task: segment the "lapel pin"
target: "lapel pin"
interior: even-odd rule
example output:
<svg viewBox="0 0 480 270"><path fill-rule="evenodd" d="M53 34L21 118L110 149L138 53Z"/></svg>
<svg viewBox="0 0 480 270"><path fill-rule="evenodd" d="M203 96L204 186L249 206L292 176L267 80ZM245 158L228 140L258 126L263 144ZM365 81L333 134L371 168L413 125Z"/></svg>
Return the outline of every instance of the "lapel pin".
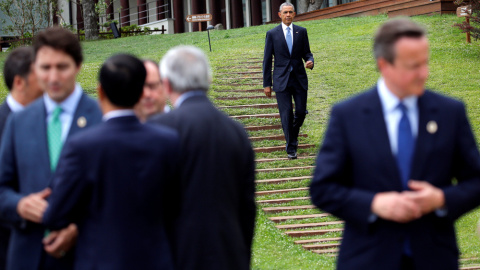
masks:
<svg viewBox="0 0 480 270"><path fill-rule="evenodd" d="M79 128L84 128L86 126L87 122L86 118L83 116L79 117L77 120L77 124Z"/></svg>
<svg viewBox="0 0 480 270"><path fill-rule="evenodd" d="M432 120L428 122L426 127L427 131L431 134L435 134L437 132L438 128L438 126L436 122Z"/></svg>

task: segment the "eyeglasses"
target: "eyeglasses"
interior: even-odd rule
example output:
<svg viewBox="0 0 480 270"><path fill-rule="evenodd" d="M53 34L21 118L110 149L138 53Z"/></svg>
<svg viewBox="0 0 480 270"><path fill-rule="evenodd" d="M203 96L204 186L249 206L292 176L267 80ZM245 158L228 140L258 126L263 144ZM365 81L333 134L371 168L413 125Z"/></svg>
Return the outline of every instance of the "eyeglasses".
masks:
<svg viewBox="0 0 480 270"><path fill-rule="evenodd" d="M144 83L144 87L146 87L153 90L154 89L158 88L161 84L161 81L157 81L159 82L146 83L148 82Z"/></svg>

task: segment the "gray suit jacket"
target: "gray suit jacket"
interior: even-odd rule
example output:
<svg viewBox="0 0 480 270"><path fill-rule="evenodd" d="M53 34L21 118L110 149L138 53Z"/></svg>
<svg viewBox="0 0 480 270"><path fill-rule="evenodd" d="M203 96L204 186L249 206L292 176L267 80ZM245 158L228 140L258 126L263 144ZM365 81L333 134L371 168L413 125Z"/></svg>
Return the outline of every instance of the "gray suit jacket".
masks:
<svg viewBox="0 0 480 270"><path fill-rule="evenodd" d="M31 193L38 192L49 186L53 174L50 168L46 127L46 112L44 101L41 97L21 112L12 114L8 119L6 124L0 149L0 218L9 221L13 226L8 258L8 264L7 269L37 269L40 263L43 246L41 241L44 235L45 229L42 225L27 222L19 216L16 209L18 203L21 198ZM101 122L101 112L96 101L83 94L77 107L67 139L70 135ZM86 126L80 127L76 123L78 118L83 116L86 120Z"/></svg>

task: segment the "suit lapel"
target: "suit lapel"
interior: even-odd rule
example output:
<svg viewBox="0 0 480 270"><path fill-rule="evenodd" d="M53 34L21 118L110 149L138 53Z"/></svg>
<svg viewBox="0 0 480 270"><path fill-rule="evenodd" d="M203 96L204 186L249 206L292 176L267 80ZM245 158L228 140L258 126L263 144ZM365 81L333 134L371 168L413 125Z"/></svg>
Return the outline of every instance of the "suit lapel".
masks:
<svg viewBox="0 0 480 270"><path fill-rule="evenodd" d="M281 24L277 26L277 30L278 34L282 41L283 46L287 53L289 54L288 47L286 41L285 35L283 31L282 25ZM293 52L293 48L292 46L292 50Z"/></svg>
<svg viewBox="0 0 480 270"><path fill-rule="evenodd" d="M395 158L392 152L384 116L382 107L377 88L375 86L370 92L367 98L368 102L363 109L363 126L365 126L368 133L369 144L372 148L372 152L381 160L383 160L384 168L378 168L387 172L389 178L394 180L388 183L391 186L396 190L401 190L402 188L398 169Z"/></svg>
<svg viewBox="0 0 480 270"><path fill-rule="evenodd" d="M419 121L418 133L416 141L415 149L411 171L411 176L413 179L422 180L422 169L428 158L428 156L432 149L435 143L437 136L436 137L437 132L428 131L426 125L436 123L433 125L438 125L440 121L436 104L432 103L429 97L429 93L426 90L425 94L418 99Z"/></svg>
<svg viewBox="0 0 480 270"><path fill-rule="evenodd" d="M295 25L293 25L292 30L293 39L292 54L296 47L296 43L297 45L299 41L299 28Z"/></svg>
<svg viewBox="0 0 480 270"><path fill-rule="evenodd" d="M79 131L94 123L90 123L91 115L92 111L90 107L88 105L86 101L86 96L83 92L82 95L80 99L73 117L70 129L67 138Z"/></svg>
<svg viewBox="0 0 480 270"><path fill-rule="evenodd" d="M37 101L36 105L38 114L35 114L34 119L31 124L32 126L32 130L39 131L35 133L36 139L39 143L34 144L37 149L35 152L40 156L34 158L39 162L44 163L37 167L45 170L43 174L38 175L48 175L48 179L43 179L47 182L39 183L39 188L44 189L50 181L51 176L52 178L52 173L50 169L50 159L48 146L46 117L46 111L45 104L42 98ZM41 181L43 177L39 177L39 181Z"/></svg>

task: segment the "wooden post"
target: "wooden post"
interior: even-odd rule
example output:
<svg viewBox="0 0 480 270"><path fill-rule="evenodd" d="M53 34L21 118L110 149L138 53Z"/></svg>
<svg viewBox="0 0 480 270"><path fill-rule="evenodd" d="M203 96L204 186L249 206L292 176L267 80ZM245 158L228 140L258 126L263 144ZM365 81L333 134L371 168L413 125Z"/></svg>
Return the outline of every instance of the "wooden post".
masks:
<svg viewBox="0 0 480 270"><path fill-rule="evenodd" d="M201 22L198 22L198 26L199 30L197 31L201 32L202 31L202 27Z"/></svg>
<svg viewBox="0 0 480 270"><path fill-rule="evenodd" d="M470 31L469 30L466 34L466 37L467 43L471 43ZM470 25L470 23L469 16L464 17L466 18L466 22L469 27Z"/></svg>

